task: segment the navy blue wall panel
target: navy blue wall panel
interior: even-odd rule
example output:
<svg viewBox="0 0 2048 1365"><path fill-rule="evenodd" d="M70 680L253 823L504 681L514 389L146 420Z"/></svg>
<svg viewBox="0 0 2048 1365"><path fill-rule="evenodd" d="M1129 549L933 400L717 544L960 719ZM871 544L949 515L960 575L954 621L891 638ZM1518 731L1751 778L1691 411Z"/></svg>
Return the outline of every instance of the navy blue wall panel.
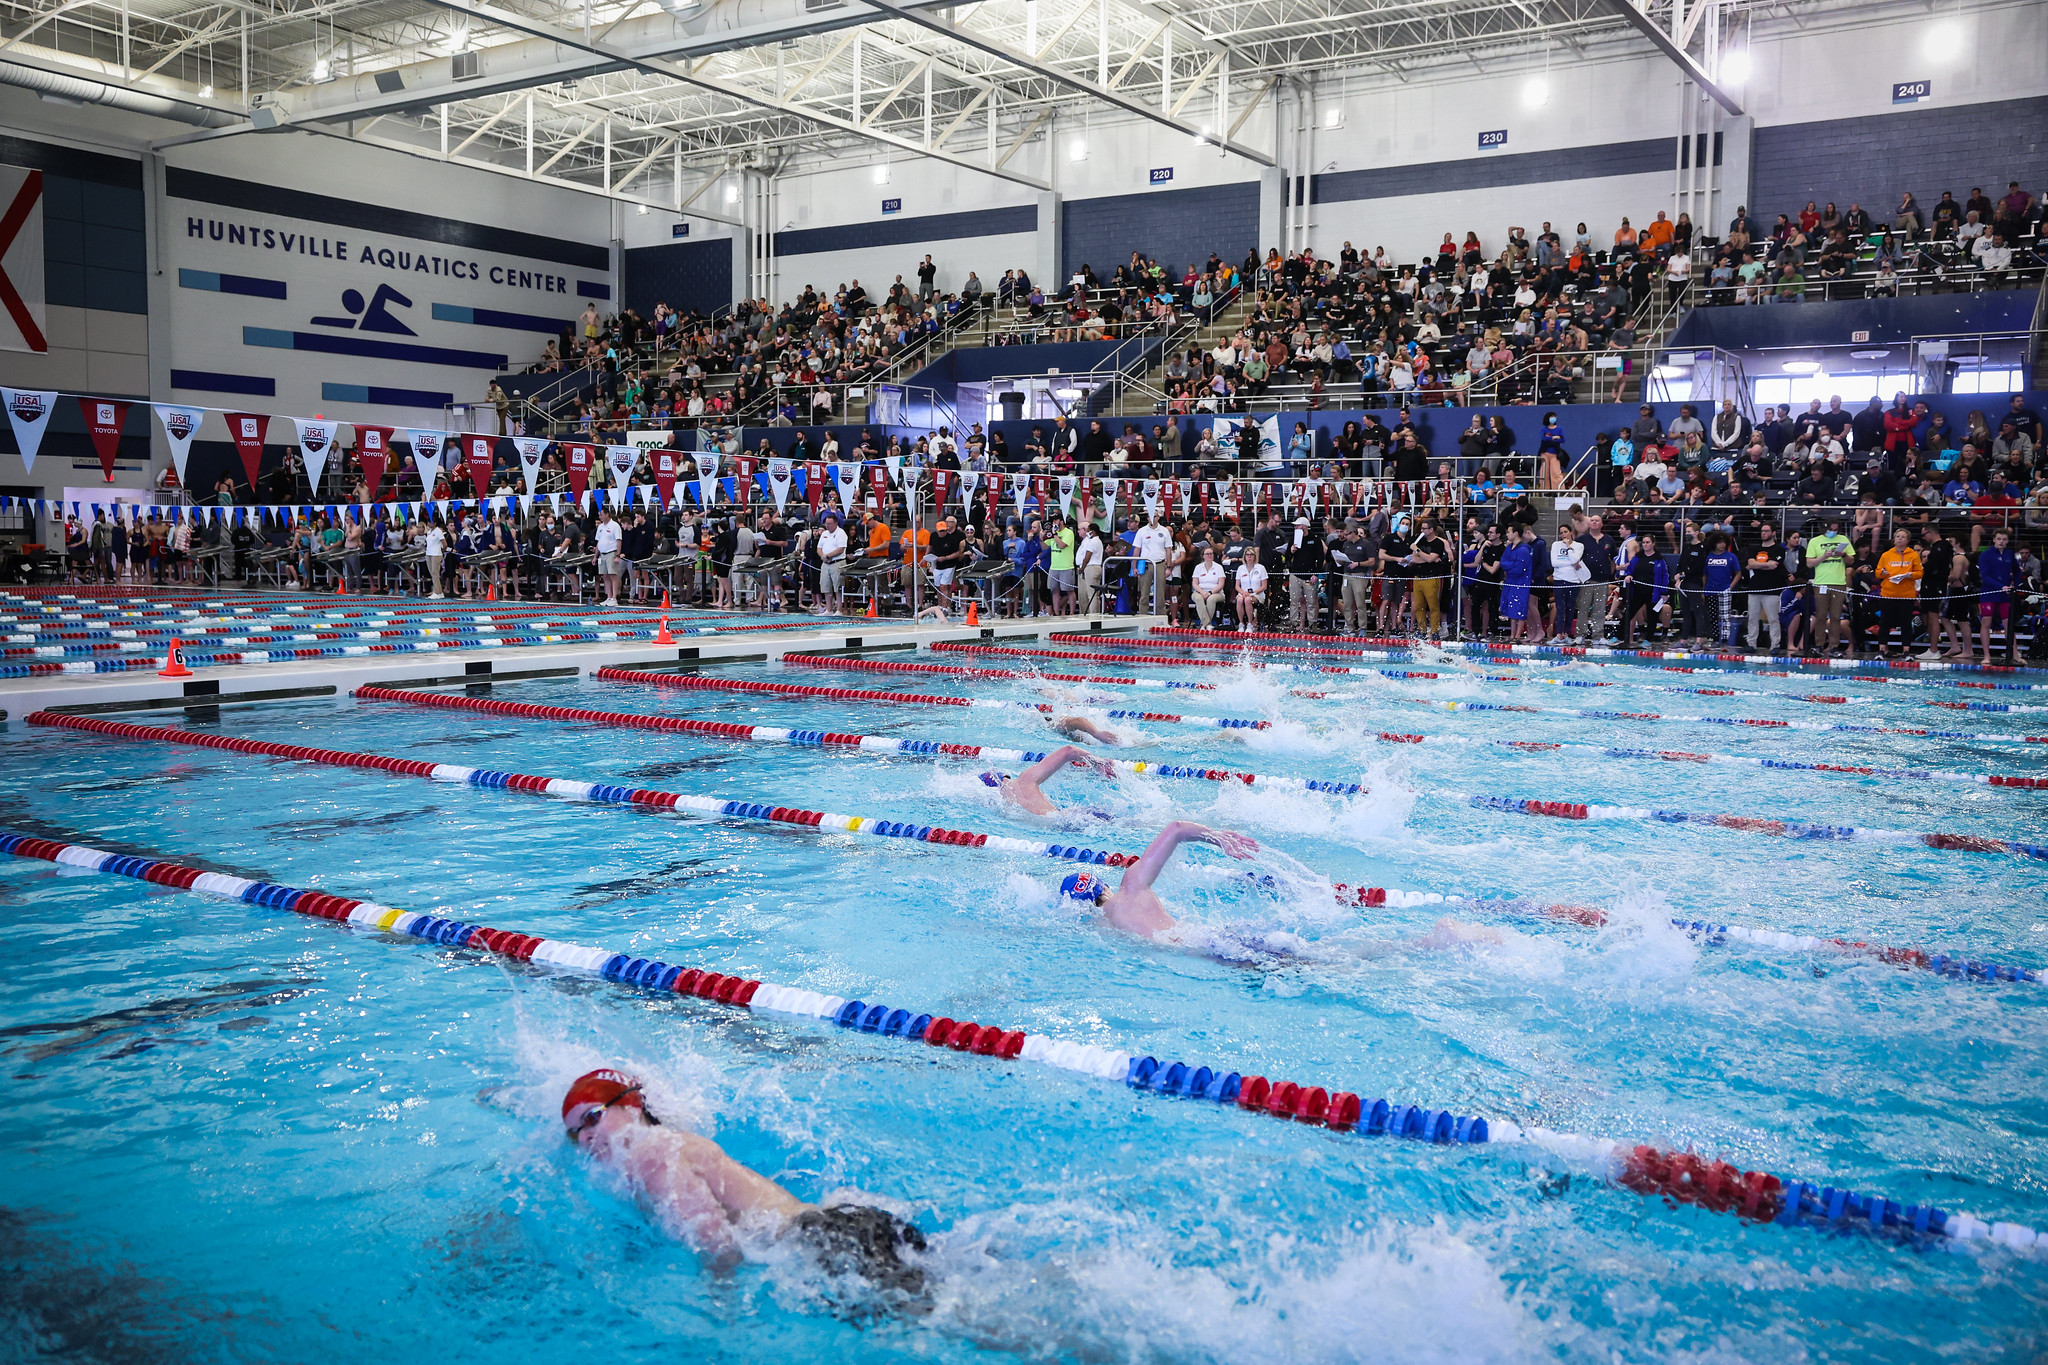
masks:
<svg viewBox="0 0 2048 1365"><path fill-rule="evenodd" d="M781 231L774 235L773 251L781 257L989 236L1034 233L1038 226L1036 205L1019 206L910 217L892 216L869 222L821 228Z"/></svg>
<svg viewBox="0 0 2048 1365"><path fill-rule="evenodd" d="M1498 155L1325 174L1312 177L1309 191L1311 203L1371 199L1647 173L1672 171L1677 154L1677 143L1669 137L1548 151Z"/></svg>
<svg viewBox="0 0 2048 1365"><path fill-rule="evenodd" d="M1768 225L1778 213L1797 212L1809 199L1823 205L1832 200L1845 212L1852 202L1861 204L1877 220L1887 222L1903 191L1912 190L1925 211L1948 189L1962 202L1972 187L1983 187L1995 201L2013 179L2038 196L2048 180L2048 96L1962 106L1905 109L1881 115L1757 128L1754 132L1751 211Z"/></svg>
<svg viewBox="0 0 2048 1365"><path fill-rule="evenodd" d="M731 281L733 238L718 238L701 241L680 241L649 247L627 249L624 254L624 304L651 319L656 303L665 302L673 309L710 315L733 304Z"/></svg>
<svg viewBox="0 0 2048 1365"><path fill-rule="evenodd" d="M1104 279L1135 250L1155 259L1175 277L1191 264L1202 265L1212 252L1240 264L1247 251L1258 248L1259 184L1254 181L1222 186L1160 191L1068 201L1063 208L1061 279L1051 284L1061 284L1084 264L1090 265Z"/></svg>
<svg viewBox="0 0 2048 1365"><path fill-rule="evenodd" d="M140 314L148 312L141 162L0 134L0 163L44 170L45 299L51 305Z"/></svg>
<svg viewBox="0 0 2048 1365"><path fill-rule="evenodd" d="M1693 309L1673 332L1669 346L1714 346L1734 350L1811 345L1849 344L1853 333L1867 330L1871 344L1903 344L1915 336L2027 332L2038 293L2034 288L1970 294L1921 295L1902 298L1803 303L1796 307L1713 307Z"/></svg>

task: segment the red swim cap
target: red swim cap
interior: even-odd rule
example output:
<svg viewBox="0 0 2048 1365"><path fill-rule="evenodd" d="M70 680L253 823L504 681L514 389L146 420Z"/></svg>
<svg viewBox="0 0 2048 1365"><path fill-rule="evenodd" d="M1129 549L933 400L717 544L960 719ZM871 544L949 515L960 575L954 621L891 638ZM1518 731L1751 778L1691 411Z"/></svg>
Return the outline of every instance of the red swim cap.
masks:
<svg viewBox="0 0 2048 1365"><path fill-rule="evenodd" d="M584 1074L573 1082L565 1095L562 1106L562 1117L566 1124L572 1110L581 1105L596 1104L607 1107L621 1102L644 1108L638 1079L612 1069L598 1069Z"/></svg>

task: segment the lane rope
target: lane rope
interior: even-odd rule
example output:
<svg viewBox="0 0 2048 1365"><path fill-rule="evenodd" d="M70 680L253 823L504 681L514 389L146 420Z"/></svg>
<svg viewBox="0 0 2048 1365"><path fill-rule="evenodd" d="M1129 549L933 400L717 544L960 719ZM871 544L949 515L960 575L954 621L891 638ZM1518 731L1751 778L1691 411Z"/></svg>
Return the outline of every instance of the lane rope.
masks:
<svg viewBox="0 0 2048 1365"><path fill-rule="evenodd" d="M2021 1225L1750 1170L1680 1152L1533 1127L1281 1080L1065 1040L710 971L519 932L409 912L354 898L202 871L196 868L0 831L0 852L334 921L361 929L592 977L626 987L754 1013L828 1022L845 1029L999 1061L1025 1061L1115 1083L1160 1096L1206 1102L1357 1135L1399 1137L1448 1146L1525 1142L1583 1164L1627 1190L1764 1224L1861 1231L1911 1242L1993 1242L2023 1250L2048 1242L2048 1235Z"/></svg>
<svg viewBox="0 0 2048 1365"><path fill-rule="evenodd" d="M974 698L819 687L752 680L718 678L686 673L673 674L606 666L594 671L591 677L602 681L686 689L749 692L803 698L959 707L1020 709L1055 715L1057 709L1049 703L990 698ZM1192 716L1175 713L1128 710L1109 710L1110 718L1223 729L1269 729L1270 721L1245 718ZM800 661L813 662L808 655Z"/></svg>

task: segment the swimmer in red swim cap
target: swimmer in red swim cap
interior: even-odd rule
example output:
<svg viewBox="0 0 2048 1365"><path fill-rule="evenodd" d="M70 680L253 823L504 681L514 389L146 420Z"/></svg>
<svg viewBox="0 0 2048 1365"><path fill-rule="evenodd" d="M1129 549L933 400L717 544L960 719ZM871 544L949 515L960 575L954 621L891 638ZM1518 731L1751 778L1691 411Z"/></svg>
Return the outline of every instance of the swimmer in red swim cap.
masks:
<svg viewBox="0 0 2048 1365"><path fill-rule="evenodd" d="M661 1122L648 1110L641 1081L621 1071L600 1068L575 1079L562 1100L562 1118L571 1141L588 1155L621 1173L639 1200L665 1229L719 1264L737 1261L742 1230L795 1240L832 1276L853 1275L889 1297L892 1307L928 1311L924 1271L904 1259L902 1252L924 1252L926 1243L918 1228L878 1208L849 1205L822 1207L801 1201L781 1186L729 1157L713 1140Z"/></svg>

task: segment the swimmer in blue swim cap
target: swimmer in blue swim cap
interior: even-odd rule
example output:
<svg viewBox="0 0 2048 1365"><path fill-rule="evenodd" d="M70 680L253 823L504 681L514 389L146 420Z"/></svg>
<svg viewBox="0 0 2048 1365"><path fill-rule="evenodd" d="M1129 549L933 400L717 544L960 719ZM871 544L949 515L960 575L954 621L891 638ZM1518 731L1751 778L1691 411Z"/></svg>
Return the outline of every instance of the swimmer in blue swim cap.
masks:
<svg viewBox="0 0 2048 1365"><path fill-rule="evenodd" d="M1060 891L1068 899L1098 907L1111 927L1148 939L1172 928L1176 923L1151 888L1181 844L1194 842L1211 844L1235 860L1251 859L1260 849L1255 840L1233 831L1217 830L1189 821L1173 821L1160 832L1136 862L1124 868L1120 885L1112 891L1101 875L1091 871L1074 872L1062 881Z"/></svg>
<svg viewBox="0 0 2048 1365"><path fill-rule="evenodd" d="M1042 792L1041 785L1070 765L1088 768L1113 781L1115 774L1114 765L1092 757L1076 746L1066 744L1012 777L993 770L982 772L981 780L987 785L998 790L1026 811L1040 815L1057 815L1061 810Z"/></svg>

